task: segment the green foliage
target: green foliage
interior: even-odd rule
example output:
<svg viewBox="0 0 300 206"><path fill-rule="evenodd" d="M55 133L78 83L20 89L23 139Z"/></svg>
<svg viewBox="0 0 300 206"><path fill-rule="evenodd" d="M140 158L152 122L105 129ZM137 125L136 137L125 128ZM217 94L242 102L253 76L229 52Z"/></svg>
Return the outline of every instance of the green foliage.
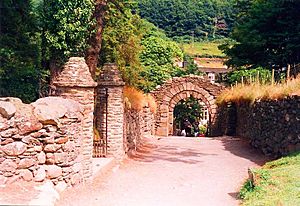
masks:
<svg viewBox="0 0 300 206"><path fill-rule="evenodd" d="M182 124L187 118L191 123L198 122L202 116L202 106L200 105L198 100L191 96L191 97L185 100L182 100L175 106L174 111L174 115L175 123L178 124Z"/></svg>
<svg viewBox="0 0 300 206"><path fill-rule="evenodd" d="M9 0L1 0L0 25L1 30L0 41L0 96L12 96L21 98L25 102L30 102L34 100L38 97L39 69L39 61L40 57L39 52L39 42L36 33L37 30L32 13L32 8L29 0L18 0L13 2Z"/></svg>
<svg viewBox="0 0 300 206"><path fill-rule="evenodd" d="M45 0L41 6L42 10L41 12L42 20L42 31L45 42L43 50L47 48L47 55L45 55L47 60L51 60L60 63L64 62L68 57L75 56L84 56L84 53L87 46L87 41L91 34L91 30L93 23L92 14L93 16L94 5L92 0L59 0L53 1L49 0Z"/></svg>
<svg viewBox="0 0 300 206"><path fill-rule="evenodd" d="M255 206L264 205L268 206L277 205L300 205L300 195L299 191L300 181L300 152L293 154L274 161L269 162L261 169L253 170L256 180L254 185L250 180L246 182L240 191L240 196L243 200L242 205L248 206Z"/></svg>
<svg viewBox="0 0 300 206"><path fill-rule="evenodd" d="M143 48L139 56L140 61L144 69L142 70L141 75L143 81L140 83L139 88L146 92L153 90L157 85L161 85L164 81L173 77L178 73L180 69L173 64L177 61L182 61L183 57L183 53L177 43L169 39L159 30L152 25L146 22L144 26L145 31L144 36L141 41Z"/></svg>
<svg viewBox="0 0 300 206"><path fill-rule="evenodd" d="M103 35L103 40L101 50L100 59L100 63L112 62L116 62L121 72L122 72L123 78L128 85L135 86L139 81L139 73L141 69L140 61L138 56L142 48L141 47L142 30L140 29L140 25L142 21L138 15L132 14L131 10L132 4L128 3L123 5L122 10L118 9L115 4L109 3L108 6L108 10L106 18L106 23Z"/></svg>
<svg viewBox="0 0 300 206"><path fill-rule="evenodd" d="M270 82L271 82L271 71L260 67L259 68L253 69L241 69L232 71L227 74L227 82L230 86L231 85L238 83L242 83L242 78L244 83L250 83L258 81L264 84Z"/></svg>
<svg viewBox="0 0 300 206"><path fill-rule="evenodd" d="M227 36L233 25L235 16L235 8L233 7L235 0L227 0L223 1L219 0L199 0L195 1L183 0L139 0L139 7L141 16L166 31L167 35L171 37L182 36L194 36L201 39L222 37Z"/></svg>
<svg viewBox="0 0 300 206"><path fill-rule="evenodd" d="M289 64L296 64L300 62L300 11L300 1L274 0L257 0L250 4L247 3L239 18L231 36L234 41L223 45L223 50L229 58L227 65L234 67L245 66L254 68L260 66L269 68L274 67L280 68Z"/></svg>

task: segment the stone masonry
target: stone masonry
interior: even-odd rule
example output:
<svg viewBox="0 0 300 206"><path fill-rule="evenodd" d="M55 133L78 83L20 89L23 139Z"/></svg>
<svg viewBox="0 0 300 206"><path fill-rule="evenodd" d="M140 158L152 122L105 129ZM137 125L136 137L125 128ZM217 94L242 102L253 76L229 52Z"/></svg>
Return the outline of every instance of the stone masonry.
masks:
<svg viewBox="0 0 300 206"><path fill-rule="evenodd" d="M21 100L16 98L0 98L0 185L8 184L19 180L41 182L49 178L57 187L62 188L78 184L82 181L83 174L81 150L82 142L82 133L83 107L78 103L74 101L56 97L47 97L30 104L23 104Z"/></svg>
<svg viewBox="0 0 300 206"><path fill-rule="evenodd" d="M124 101L123 92L125 84L121 78L121 76L117 67L115 64L105 64L99 78L98 82L97 93L96 116L97 128L99 131L100 135L105 135L107 129L108 147L108 156L113 156L119 159L123 157L125 153L124 144L126 144L124 137L124 130L123 126L124 118ZM106 107L104 99L106 95L106 90L108 95L107 98L107 109L108 113L106 113ZM107 118L107 128L105 122L106 122L105 118Z"/></svg>
<svg viewBox="0 0 300 206"><path fill-rule="evenodd" d="M200 99L205 103L208 108L210 116L210 121L208 126L210 136L214 136L216 132L212 130L211 126L216 122L217 105L215 102L216 96L225 88L217 83L212 83L207 79L203 77L192 75L188 76L182 77L176 77L167 81L162 86L158 86L151 94L155 99L158 106L158 110L156 116L156 120L155 131L156 135L163 136L173 135L173 112L176 105L180 100L189 98L191 95L195 98Z"/></svg>
<svg viewBox="0 0 300 206"><path fill-rule="evenodd" d="M95 91L94 91L97 84L92 78L87 65L85 62L84 58L78 57L72 57L65 65L63 71L59 75L53 82L54 86L56 87L55 92L55 96L59 96L65 98L71 99L76 101L83 105L84 111L84 118L82 122L83 133L82 148L83 160L82 162L84 170L84 180L90 180L92 173L92 166L93 144L93 138L94 134L93 132L94 118Z"/></svg>
<svg viewBox="0 0 300 206"><path fill-rule="evenodd" d="M229 109L227 105L220 105L220 112L217 114L222 117L217 119L223 119L223 123L219 125L222 131L220 135L224 134L235 135L249 139L251 145L261 150L264 154L276 157L288 154L290 152L300 151L300 96L295 95L276 100L257 100L252 103L245 103L234 104L235 110ZM228 121L230 116L234 121ZM228 131L234 131L234 133L228 134Z"/></svg>

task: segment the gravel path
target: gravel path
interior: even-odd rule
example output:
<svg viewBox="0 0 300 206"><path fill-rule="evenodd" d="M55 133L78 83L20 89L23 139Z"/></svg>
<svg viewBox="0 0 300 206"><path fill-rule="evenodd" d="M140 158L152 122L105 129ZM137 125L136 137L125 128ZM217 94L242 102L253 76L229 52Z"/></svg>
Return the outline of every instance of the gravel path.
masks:
<svg viewBox="0 0 300 206"><path fill-rule="evenodd" d="M144 147L132 157L127 159L120 165L114 168L110 174L100 176L95 179L92 185L81 186L64 193L61 199L57 204L59 206L74 205L105 206L207 206L230 206L238 205L237 192L247 175L247 169L250 167L255 167L264 163L267 159L248 146L247 142L237 139L223 137L214 139L204 138L191 138L170 137L166 138L150 139Z"/></svg>

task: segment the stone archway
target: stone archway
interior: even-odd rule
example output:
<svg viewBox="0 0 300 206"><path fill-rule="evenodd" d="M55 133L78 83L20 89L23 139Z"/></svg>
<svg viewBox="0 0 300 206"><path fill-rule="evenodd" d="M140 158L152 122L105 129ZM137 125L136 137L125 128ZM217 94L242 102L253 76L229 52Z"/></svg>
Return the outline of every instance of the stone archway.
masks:
<svg viewBox="0 0 300 206"><path fill-rule="evenodd" d="M154 97L157 104L157 108L155 130L155 134L159 136L168 136L173 134L173 112L176 105L180 100L185 100L192 96L197 99L200 99L204 102L208 109L210 118L208 127L209 129L209 133L212 137L211 127L216 121L217 106L215 101L216 97L225 87L215 83L211 83L208 79L200 76L190 75L191 76L180 77L176 77L165 82L162 86L158 86L155 90L151 92L152 96Z"/></svg>

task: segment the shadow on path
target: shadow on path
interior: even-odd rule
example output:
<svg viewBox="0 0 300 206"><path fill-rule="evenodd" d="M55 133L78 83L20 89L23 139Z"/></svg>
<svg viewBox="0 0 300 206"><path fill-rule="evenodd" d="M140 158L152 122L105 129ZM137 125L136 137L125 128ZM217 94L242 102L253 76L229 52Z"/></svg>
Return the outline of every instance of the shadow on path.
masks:
<svg viewBox="0 0 300 206"><path fill-rule="evenodd" d="M264 165L267 161L271 160L271 158L264 155L262 152L255 148L251 146L248 140L243 138L235 137L224 136L224 137L215 138L215 140L220 140L224 146L225 150L235 155L249 160L260 166Z"/></svg>

